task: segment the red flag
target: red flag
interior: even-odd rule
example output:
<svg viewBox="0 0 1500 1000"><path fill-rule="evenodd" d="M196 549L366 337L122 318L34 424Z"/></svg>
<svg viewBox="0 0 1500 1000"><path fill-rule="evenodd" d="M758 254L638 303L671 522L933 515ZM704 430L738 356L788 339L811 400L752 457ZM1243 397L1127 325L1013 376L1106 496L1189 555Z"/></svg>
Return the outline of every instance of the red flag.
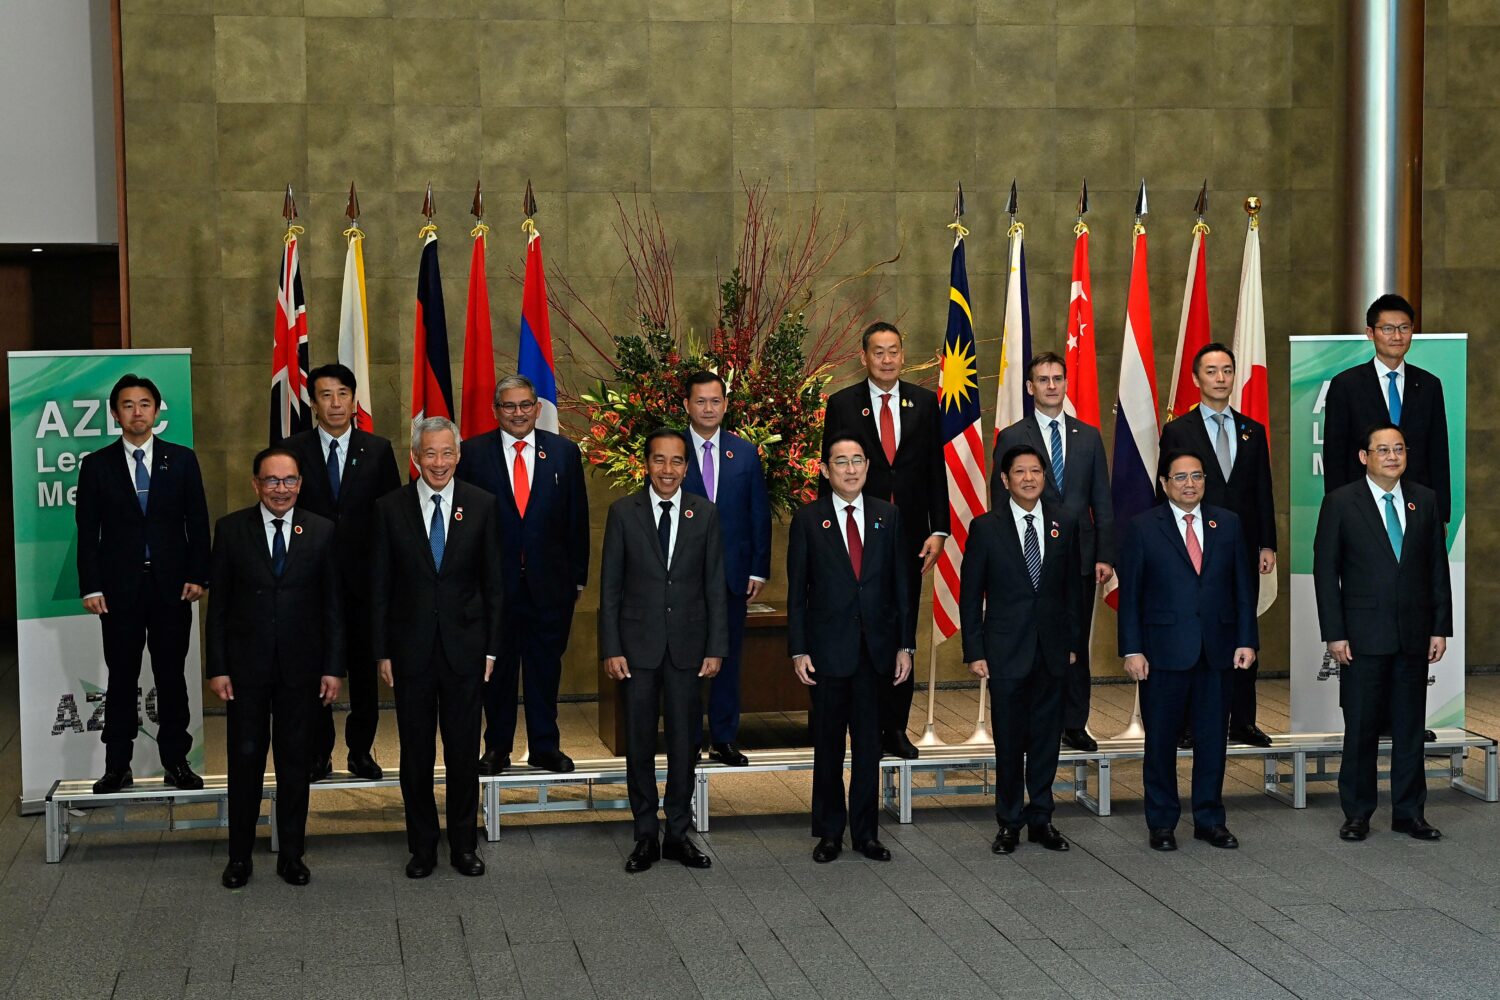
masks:
<svg viewBox="0 0 1500 1000"><path fill-rule="evenodd" d="M493 399L496 383L490 313L485 270L485 226L481 225L474 230L465 332L463 380L461 402L460 431L465 440L495 429L498 425L493 409Z"/></svg>
<svg viewBox="0 0 1500 1000"><path fill-rule="evenodd" d="M1211 341L1206 282L1206 240L1209 230L1200 220L1193 228L1193 238L1183 302L1168 411L1169 419L1180 416L1190 411L1200 400L1200 393L1192 377L1192 364L1197 352Z"/></svg>
<svg viewBox="0 0 1500 1000"><path fill-rule="evenodd" d="M1073 259L1067 327L1066 367L1067 387L1065 410L1091 426L1100 427L1100 406L1096 343L1089 263L1089 227L1081 221L1075 227L1076 238Z"/></svg>
<svg viewBox="0 0 1500 1000"><path fill-rule="evenodd" d="M303 231L299 225L288 228L280 273L273 341L273 373L271 387L269 438L271 446L279 445L285 438L311 427L311 411L307 375L309 369L308 330L296 235Z"/></svg>

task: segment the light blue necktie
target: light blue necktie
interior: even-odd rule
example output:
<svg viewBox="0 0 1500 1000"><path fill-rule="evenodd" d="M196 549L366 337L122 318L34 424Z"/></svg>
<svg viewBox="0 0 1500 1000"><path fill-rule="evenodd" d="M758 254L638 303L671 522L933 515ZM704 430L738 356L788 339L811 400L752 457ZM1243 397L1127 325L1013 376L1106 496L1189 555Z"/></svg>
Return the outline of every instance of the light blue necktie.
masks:
<svg viewBox="0 0 1500 1000"><path fill-rule="evenodd" d="M1388 405L1391 422L1399 426L1402 412L1402 402L1397 385L1398 372L1393 371L1386 374L1388 381Z"/></svg>
<svg viewBox="0 0 1500 1000"><path fill-rule="evenodd" d="M1058 419L1052 419L1050 426L1050 440L1051 460L1056 484L1059 495L1063 495L1065 468L1064 454Z"/></svg>
<svg viewBox="0 0 1500 1000"><path fill-rule="evenodd" d="M134 477L136 494L141 511L143 515L147 513L149 500L149 476L144 461L144 449L137 448L132 452L135 463ZM149 562L151 558L149 542L145 545L145 559Z"/></svg>
<svg viewBox="0 0 1500 1000"><path fill-rule="evenodd" d="M445 523L441 510L442 498L440 494L434 493L432 497L433 509L431 520L429 541L435 568L441 569L445 546Z"/></svg>
<svg viewBox="0 0 1500 1000"><path fill-rule="evenodd" d="M1033 521L1035 514L1025 514L1024 518L1026 522L1026 527L1024 539L1024 554L1029 576L1034 590L1039 589L1041 566L1041 557L1039 541Z"/></svg>
<svg viewBox="0 0 1500 1000"><path fill-rule="evenodd" d="M1395 556L1399 562L1402 554L1403 542L1403 533L1399 517L1395 508L1393 493L1383 493L1382 498L1386 503L1385 512L1386 529Z"/></svg>

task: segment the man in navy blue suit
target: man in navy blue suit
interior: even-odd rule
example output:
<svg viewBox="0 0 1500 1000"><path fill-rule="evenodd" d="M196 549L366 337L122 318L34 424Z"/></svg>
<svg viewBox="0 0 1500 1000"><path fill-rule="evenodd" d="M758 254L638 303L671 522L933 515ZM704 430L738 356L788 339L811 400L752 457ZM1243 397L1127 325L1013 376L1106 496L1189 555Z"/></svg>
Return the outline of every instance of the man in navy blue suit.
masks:
<svg viewBox="0 0 1500 1000"><path fill-rule="evenodd" d="M751 443L721 428L727 411L727 389L720 375L702 370L689 378L684 405L689 418L689 467L683 489L712 501L718 509L728 592L729 652L711 686L709 704L710 757L730 766L745 766L750 762L736 745L740 716L740 662L747 603L756 598L768 579L771 553L771 519L768 493L757 448Z"/></svg>
<svg viewBox="0 0 1500 1000"><path fill-rule="evenodd" d="M580 454L576 445L563 436L535 427L540 411L534 384L523 375L510 375L498 383L493 401L499 428L465 442L457 477L496 496L499 515L500 559L504 584L504 624L499 657L484 690L486 724L480 773L500 774L510 766L516 725L518 673L524 690L529 765L558 773L574 771L574 761L560 750L557 704L563 655L568 644L575 601L587 582L589 558L589 512Z"/></svg>
<svg viewBox="0 0 1500 1000"><path fill-rule="evenodd" d="M1258 644L1256 570L1233 511L1200 503L1206 483L1202 460L1189 452L1173 452L1164 457L1160 482L1169 503L1147 510L1132 520L1121 551L1118 641L1126 673L1140 684L1141 708L1146 732L1143 774L1150 847L1164 852L1177 849L1174 830L1180 816L1176 766L1177 740L1186 719L1195 734L1192 775L1193 836L1221 849L1239 846L1226 824L1222 793L1227 735L1228 669L1248 669L1255 661Z"/></svg>

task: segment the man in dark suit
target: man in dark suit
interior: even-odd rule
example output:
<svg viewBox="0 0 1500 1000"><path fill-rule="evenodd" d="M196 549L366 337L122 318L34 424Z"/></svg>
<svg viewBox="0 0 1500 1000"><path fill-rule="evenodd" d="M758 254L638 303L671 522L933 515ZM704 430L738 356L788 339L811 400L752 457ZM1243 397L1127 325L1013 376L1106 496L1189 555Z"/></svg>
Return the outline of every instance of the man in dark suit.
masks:
<svg viewBox="0 0 1500 1000"><path fill-rule="evenodd" d="M1199 457L1205 473L1203 503L1232 510L1239 520L1244 542L1261 575L1276 572L1276 527L1268 442L1265 427L1228 406L1235 379L1235 359L1229 347L1212 342L1199 350L1193 360L1192 375L1202 397L1197 409L1166 424L1161 433L1160 454L1187 452ZM1271 738L1256 726L1256 696L1257 662L1244 671L1235 671L1229 682L1229 739L1258 747L1271 747ZM1157 502L1165 502L1165 494L1158 485ZM1165 466L1158 466L1158 482L1165 474Z"/></svg>
<svg viewBox="0 0 1500 1000"><path fill-rule="evenodd" d="M649 482L643 489L610 505L603 544L598 632L599 655L609 677L620 682L626 725L627 788L634 819L635 845L624 870L638 874L663 857L693 868L709 868L712 862L688 837L697 757L694 720L701 710L701 680L717 675L728 648L723 551L716 508L708 500L680 489L689 465L686 441L678 431L659 427L648 435L643 455ZM666 831L660 842L655 759L659 719L664 722L668 771L664 800Z"/></svg>
<svg viewBox="0 0 1500 1000"><path fill-rule="evenodd" d="M1115 547L1113 508L1105 449L1098 429L1064 413L1066 370L1062 357L1048 351L1033 357L1028 368L1026 388L1035 403L1034 413L1002 430L996 439L990 493L997 500L1008 493L1001 474L1002 456L1017 446L1027 445L1042 455L1046 477L1042 498L1045 505L1062 509L1076 521L1079 545L1079 573L1085 578L1075 592L1075 614L1083 630L1083 639L1072 649L1077 658L1065 665L1061 741L1073 749L1091 753L1099 748L1087 730L1091 693L1090 639L1097 588L1112 579Z"/></svg>
<svg viewBox="0 0 1500 1000"><path fill-rule="evenodd" d="M374 658L370 651L369 591L371 542L375 500L400 487L400 475L390 441L354 426L357 382L353 372L342 364L328 364L309 372L315 427L291 436L282 444L297 457L302 474L298 508L336 522L334 557L339 567L345 621L345 662L338 665L341 676L346 676L349 708L344 735L349 773L368 780L381 780L384 772L371 753L379 721L379 689ZM310 722L310 779L316 781L331 774L336 735L331 705L314 714Z"/></svg>
<svg viewBox="0 0 1500 1000"><path fill-rule="evenodd" d="M276 817L279 841L276 873L290 885L306 885L311 877L303 859L308 801L307 743L314 714L338 695L344 666L342 593L333 522L297 507L301 477L297 456L286 448L267 448L252 463L252 484L260 502L221 518L216 525L207 620L207 674L211 688L227 707L229 861L220 880L229 889L242 887L250 877L255 836L263 796L266 753L271 747L276 765Z"/></svg>
<svg viewBox="0 0 1500 1000"><path fill-rule="evenodd" d="M1367 311L1366 335L1375 347L1375 358L1341 372L1330 381L1324 402L1323 463L1325 494L1366 476L1358 455L1365 429L1381 422L1399 426L1405 438L1407 466L1403 479L1434 490L1443 524L1451 519L1451 486L1449 442L1442 382L1432 373L1405 362L1414 331L1414 309L1400 295L1388 294L1376 298Z"/></svg>
<svg viewBox="0 0 1500 1000"><path fill-rule="evenodd" d="M1154 850L1176 850L1175 827L1180 815L1176 770L1177 740L1186 717L1195 731L1192 774L1194 837L1222 849L1239 845L1226 826L1222 791L1225 763L1227 712L1225 671L1248 668L1255 658L1258 641L1254 569L1243 543L1237 516L1231 511L1200 503L1205 481L1202 461L1190 453L1168 455L1161 485L1169 501L1133 518L1121 547L1118 640L1126 674L1140 683L1141 708L1146 732L1143 772L1149 843Z"/></svg>
<svg viewBox="0 0 1500 1000"><path fill-rule="evenodd" d="M740 718L740 660L748 602L756 599L769 577L771 549L771 518L768 492L756 446L722 428L728 405L725 382L714 372L703 371L689 377L684 404L689 420L689 468L683 489L711 500L717 508L723 546L726 575L729 651L717 676L711 682L709 702L710 757L730 766L746 766L750 761L736 745Z"/></svg>
<svg viewBox="0 0 1500 1000"><path fill-rule="evenodd" d="M194 451L153 436L162 397L154 382L131 373L120 378L111 390L110 411L121 430L121 447L106 446L85 456L80 465L76 491L77 567L83 606L100 618L107 675L103 740L106 752L105 773L94 785L95 793L114 793L133 784L131 765L133 742L139 730L139 682L143 649L149 649L158 711L157 745L166 785L186 790L202 789L202 780L188 765L190 713L185 668L195 602L201 597L210 577L210 541L208 512L200 468Z"/></svg>
<svg viewBox="0 0 1500 1000"><path fill-rule="evenodd" d="M405 869L408 878L425 878L435 868L439 829L433 782L437 731L442 733L450 862L462 875L481 876L486 868L477 853L478 768L482 689L492 672L503 620L498 518L494 496L453 478L461 454L458 428L444 416L413 420L411 455L420 479L377 501L372 545L372 649L383 681L394 690L401 749L400 778L411 858Z"/></svg>
<svg viewBox="0 0 1500 1000"><path fill-rule="evenodd" d="M1438 840L1442 834L1424 820L1426 790L1422 746L1429 664L1439 662L1446 650L1446 638L1452 634L1452 601L1445 533L1437 493L1405 476L1408 455L1401 430L1387 421L1366 431L1359 454L1367 475L1325 495L1314 540L1314 580L1321 634L1340 669L1340 701L1345 721L1343 760L1339 775L1339 796L1346 819L1339 832L1342 840L1365 840L1377 801L1377 760L1381 718L1389 719L1392 747L1390 768L1392 829L1422 840Z"/></svg>
<svg viewBox="0 0 1500 1000"><path fill-rule="evenodd" d="M867 458L867 473L862 494L894 503L902 515L897 564L905 573L909 599L907 631L914 635L924 576L936 562L950 528L950 511L937 396L930 390L899 379L905 361L902 335L891 323L875 322L863 331L861 357L868 377L829 396L826 408L824 441L849 436L860 443ZM906 733L915 681L908 675L901 683L882 691L882 749L886 754L909 759L919 755ZM826 496L829 487L821 484L820 491Z"/></svg>
<svg viewBox="0 0 1500 1000"><path fill-rule="evenodd" d="M1078 589L1094 582L1077 571L1079 542L1077 522L1065 508L1042 499L1047 479L1042 452L1026 444L1005 451L997 468L1008 498L972 521L961 570L960 609L965 660L975 677L988 678L996 749L996 812L999 830L991 848L996 854L1010 854L1017 848L1021 825L1027 826L1029 840L1053 851L1067 851L1070 845L1053 824L1053 784L1058 766L1065 670L1088 633L1079 618Z"/></svg>
<svg viewBox="0 0 1500 1000"><path fill-rule="evenodd" d="M484 753L478 764L481 774L501 774L510 766L516 726L518 680L523 684L529 765L563 774L575 770L573 760L561 751L557 707L563 656L568 644L575 603L587 580L590 542L588 502L579 449L566 437L535 427L541 411L533 383L523 375L510 375L498 383L493 403L499 428L465 442L457 477L495 495L498 503L500 550L492 556L500 561L504 582L505 619L496 671L484 687L485 726Z"/></svg>
<svg viewBox="0 0 1500 1000"><path fill-rule="evenodd" d="M846 434L825 439L820 471L831 490L798 511L791 522L787 554L789 652L798 679L810 688L810 726L813 746L812 835L819 838L812 857L821 864L838 858L847 824L856 850L871 860L890 861L890 851L877 839L881 693L910 679L915 638L906 568L902 564L900 510L865 490L869 465L860 438ZM847 807L843 777L846 733L852 750Z"/></svg>

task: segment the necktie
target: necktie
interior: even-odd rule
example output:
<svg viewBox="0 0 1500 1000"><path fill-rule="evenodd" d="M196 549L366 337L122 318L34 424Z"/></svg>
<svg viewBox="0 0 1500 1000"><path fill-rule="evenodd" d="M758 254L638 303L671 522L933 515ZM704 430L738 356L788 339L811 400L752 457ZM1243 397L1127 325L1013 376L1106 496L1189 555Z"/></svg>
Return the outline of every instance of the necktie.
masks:
<svg viewBox="0 0 1500 1000"><path fill-rule="evenodd" d="M659 506L661 511L657 527L658 539L664 561L670 566L671 522L672 501L659 501Z"/></svg>
<svg viewBox="0 0 1500 1000"><path fill-rule="evenodd" d="M526 441L518 441L513 445L515 452L512 473L512 483L514 499L519 515L524 518L529 500L529 480L523 455L526 447Z"/></svg>
<svg viewBox="0 0 1500 1000"><path fill-rule="evenodd" d="M137 448L132 452L135 463L134 476L136 496L142 513L146 513L148 509L149 489L149 476L144 461L144 449Z"/></svg>
<svg viewBox="0 0 1500 1000"><path fill-rule="evenodd" d="M1387 533L1395 556L1399 562L1402 554L1403 544L1403 533L1399 517L1395 508L1393 493L1383 493L1382 498L1385 502L1385 520Z"/></svg>
<svg viewBox="0 0 1500 1000"><path fill-rule="evenodd" d="M1398 372L1392 371L1386 374L1388 385L1387 398L1391 422L1399 426L1402 412L1402 402L1397 385Z"/></svg>
<svg viewBox="0 0 1500 1000"><path fill-rule="evenodd" d="M1185 524L1185 544L1191 562L1196 573L1201 574L1202 562L1202 549L1193 526L1195 515L1187 514L1183 517Z"/></svg>
<svg viewBox="0 0 1500 1000"><path fill-rule="evenodd" d="M286 558L286 545L282 530L284 519L280 518L273 518L271 522L275 532L272 543L271 559L273 574L279 579L282 575L284 570Z"/></svg>
<svg viewBox="0 0 1500 1000"><path fill-rule="evenodd" d="M1025 514L1024 518L1026 522L1024 541L1024 554L1029 576L1034 590L1039 589L1041 566L1042 562L1039 541L1034 524L1034 514Z"/></svg>
<svg viewBox="0 0 1500 1000"><path fill-rule="evenodd" d="M897 446L894 417L890 408L891 402L891 393L883 393L882 398L882 406L879 421L879 429L881 445L888 463L893 466L896 456Z"/></svg>
<svg viewBox="0 0 1500 1000"><path fill-rule="evenodd" d="M441 570L445 546L445 521L442 515L442 498L440 494L434 493L432 497L433 509L430 526L429 542L435 568Z"/></svg>
<svg viewBox="0 0 1500 1000"><path fill-rule="evenodd" d="M1215 420L1217 424L1217 431L1215 443L1215 449L1218 462L1224 477L1227 483L1230 476L1232 464L1227 426L1228 413L1220 413L1211 415L1211 419Z"/></svg>
<svg viewBox="0 0 1500 1000"><path fill-rule="evenodd" d="M854 514L856 507L851 504L845 505L846 517L845 529L847 545L852 567L857 580L862 576L862 565L863 549L862 540Z"/></svg>
<svg viewBox="0 0 1500 1000"><path fill-rule="evenodd" d="M703 445L703 460L701 464L701 469L707 497L711 502L715 501L716 485L716 473L713 455L713 442L705 441Z"/></svg>
<svg viewBox="0 0 1500 1000"><path fill-rule="evenodd" d="M336 501L339 496L341 485L341 469L339 459L339 444L337 440L331 440L329 446L327 464L327 470L332 496Z"/></svg>
<svg viewBox="0 0 1500 1000"><path fill-rule="evenodd" d="M1060 429L1058 420L1053 419L1050 424L1050 440L1051 462L1057 489L1060 495L1064 493L1065 460Z"/></svg>

